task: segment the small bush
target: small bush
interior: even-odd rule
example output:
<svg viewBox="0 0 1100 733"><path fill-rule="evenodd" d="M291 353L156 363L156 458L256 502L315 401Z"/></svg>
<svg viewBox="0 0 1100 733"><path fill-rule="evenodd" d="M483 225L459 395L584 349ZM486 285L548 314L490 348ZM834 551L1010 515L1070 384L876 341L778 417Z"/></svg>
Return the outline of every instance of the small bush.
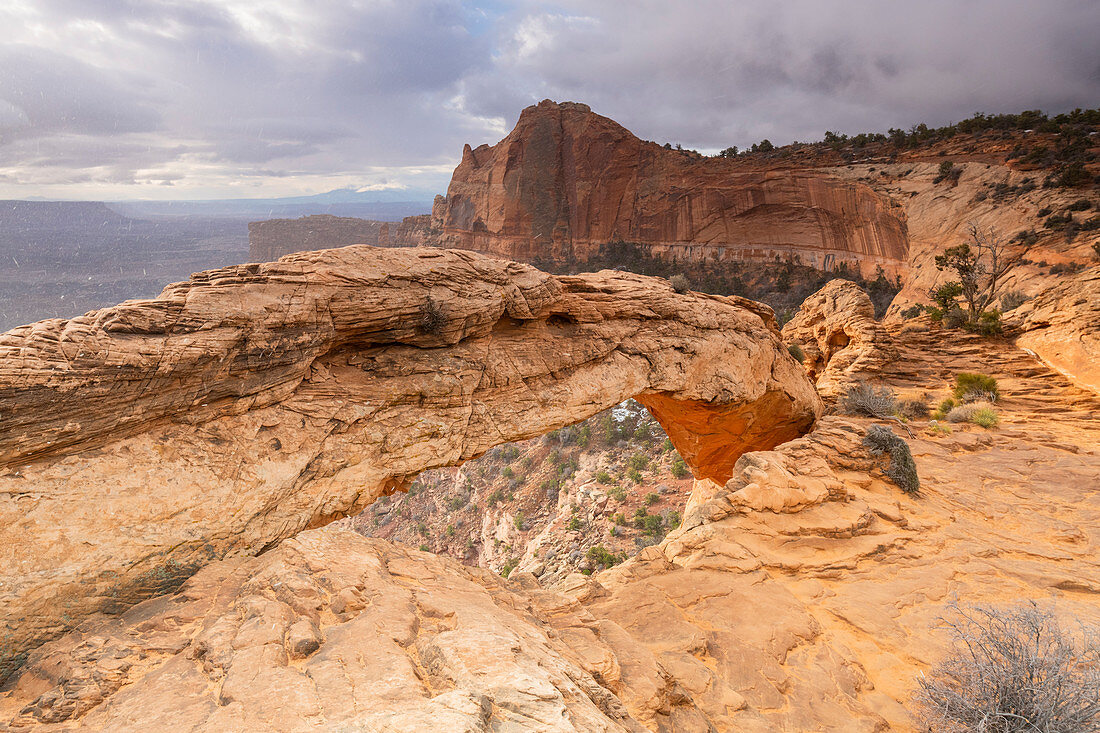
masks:
<svg viewBox="0 0 1100 733"><path fill-rule="evenodd" d="M861 381L856 384L850 385L840 399L840 405L846 414L861 415L883 418L892 416L897 410L897 400L893 390L886 386L876 388L865 381Z"/></svg>
<svg viewBox="0 0 1100 733"><path fill-rule="evenodd" d="M641 473L637 469L633 469L628 470L626 474L627 478L636 484L642 483L643 479Z"/></svg>
<svg viewBox="0 0 1100 733"><path fill-rule="evenodd" d="M593 565L607 567L611 567L625 560L626 558L625 554L618 554L608 551L601 544L588 549L586 556L587 560Z"/></svg>
<svg viewBox="0 0 1100 733"><path fill-rule="evenodd" d="M1022 292L1014 289L1003 294L1000 300L1001 309L1004 313L1013 310L1031 299Z"/></svg>
<svg viewBox="0 0 1100 733"><path fill-rule="evenodd" d="M648 493L645 498L645 502L647 506L651 506L655 504L660 501L660 496L656 493Z"/></svg>
<svg viewBox="0 0 1100 733"><path fill-rule="evenodd" d="M511 572L519 565L519 558L511 558L506 561L499 574L504 578L508 578Z"/></svg>
<svg viewBox="0 0 1100 733"><path fill-rule="evenodd" d="M571 531L579 531L582 526L580 521L578 517L573 516L568 523L567 529Z"/></svg>
<svg viewBox="0 0 1100 733"><path fill-rule="evenodd" d="M630 468L640 470L644 469L648 466L649 462L648 456L642 453L635 453L629 459L628 464Z"/></svg>
<svg viewBox="0 0 1100 733"><path fill-rule="evenodd" d="M905 399L899 402L897 411L900 416L910 420L926 418L929 414L929 408L926 402L921 399L909 398L911 399Z"/></svg>
<svg viewBox="0 0 1100 733"><path fill-rule="evenodd" d="M996 310L982 312L979 317L978 330L981 335L987 337L1001 334L1003 330L1001 322L1001 313Z"/></svg>
<svg viewBox="0 0 1100 733"><path fill-rule="evenodd" d="M1097 733L1100 729L1100 643L1096 642L1099 630L1081 626L1075 635L1066 634L1053 613L1033 603L1009 608L952 606L945 624L953 639L953 652L928 674L921 676L912 702L922 729L958 733L981 730L991 733Z"/></svg>
<svg viewBox="0 0 1100 733"><path fill-rule="evenodd" d="M793 343L788 346L788 353L797 361L801 363L805 361L805 353L799 344Z"/></svg>
<svg viewBox="0 0 1100 733"><path fill-rule="evenodd" d="M420 320L419 327L425 333L437 335L441 333L446 323L446 318L439 304L429 297L420 307Z"/></svg>
<svg viewBox="0 0 1100 733"><path fill-rule="evenodd" d="M669 282L676 293L684 293L690 290L690 282L687 277L682 274L676 274L669 277Z"/></svg>
<svg viewBox="0 0 1100 733"><path fill-rule="evenodd" d="M982 402L971 402L953 408L946 416L948 422L957 423L968 422L986 428L995 427L999 422L999 418L991 404Z"/></svg>
<svg viewBox="0 0 1100 733"><path fill-rule="evenodd" d="M610 495L618 501L622 502L626 500L626 493L625 489L619 486L617 486L612 488L609 492Z"/></svg>
<svg viewBox="0 0 1100 733"><path fill-rule="evenodd" d="M999 417L995 410L988 407L984 407L975 411L971 418L971 422L987 429L995 427L999 422Z"/></svg>
<svg viewBox="0 0 1100 733"><path fill-rule="evenodd" d="M964 402L975 401L983 398L987 401L994 402L1000 397L996 379L985 374L963 372L956 375L956 384L954 390L954 397ZM967 394L974 393L976 399L968 399Z"/></svg>
<svg viewBox="0 0 1100 733"><path fill-rule="evenodd" d="M517 512L514 519L514 525L516 529L522 531L524 528L525 521L524 516L522 512Z"/></svg>
<svg viewBox="0 0 1100 733"><path fill-rule="evenodd" d="M968 319L966 313L960 308L956 306L951 308L944 313L941 320L943 327L951 329L958 328L967 323Z"/></svg>
<svg viewBox="0 0 1100 733"><path fill-rule="evenodd" d="M680 456L676 456L671 463L670 468L671 474L676 478L683 478L689 475L690 471L684 460Z"/></svg>
<svg viewBox="0 0 1100 733"><path fill-rule="evenodd" d="M603 469L599 469L594 475L595 480L599 483L606 485L611 482L611 478L607 471Z"/></svg>
<svg viewBox="0 0 1100 733"><path fill-rule="evenodd" d="M924 306L917 304L905 309L901 311L901 316L907 320L920 316L925 310Z"/></svg>
<svg viewBox="0 0 1100 733"><path fill-rule="evenodd" d="M871 425L862 441L872 455L889 455L889 463L886 474L897 486L907 493L915 495L919 493L920 484L915 463L907 443L889 428L881 425Z"/></svg>

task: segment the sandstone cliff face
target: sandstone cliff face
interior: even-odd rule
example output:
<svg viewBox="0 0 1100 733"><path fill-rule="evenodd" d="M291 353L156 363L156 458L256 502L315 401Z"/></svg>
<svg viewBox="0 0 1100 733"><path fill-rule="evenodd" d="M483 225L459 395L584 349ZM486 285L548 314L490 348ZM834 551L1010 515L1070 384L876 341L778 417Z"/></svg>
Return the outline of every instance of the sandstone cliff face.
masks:
<svg viewBox="0 0 1100 733"><path fill-rule="evenodd" d="M1063 281L1022 306L1013 313L1013 320L1019 323L1024 332L1016 341L1019 345L1034 352L1044 361L1060 371L1076 383L1100 394L1100 267L1095 266L1076 274L1063 276Z"/></svg>
<svg viewBox="0 0 1100 733"><path fill-rule="evenodd" d="M867 294L855 283L844 280L833 280L805 301L794 318L783 327L782 333L785 343L799 345L805 354L804 364L822 396L837 397L846 386L881 368L896 352L884 328L875 320L873 304Z"/></svg>
<svg viewBox="0 0 1100 733"><path fill-rule="evenodd" d="M863 184L816 172L805 173L792 170L750 170L724 159L697 158L640 140L613 121L592 113L587 106L573 103L556 104L548 100L524 110L514 130L496 146L466 147L449 187L442 220L444 245L472 249L518 260L586 260L598 252L600 246L615 239L643 244L652 255L694 261L765 260L799 255L803 262L826 270L843 262L871 274L879 266L891 274L903 271L908 249L904 216L899 206Z"/></svg>
<svg viewBox="0 0 1100 733"><path fill-rule="evenodd" d="M290 256L278 262L213 270L167 288L156 300L133 301L67 321L53 320L21 327L0 336L0 617L5 643L0 674L9 675L29 648L96 611L114 611L175 586L199 567L221 557L256 554L299 532L357 511L426 468L458 464L504 442L526 438L578 421L634 395L652 411L699 477L726 478L741 451L776 445L809 429L821 405L812 387L783 346L770 310L742 299L676 293L663 281L621 272L555 278L530 267L465 252L352 247Z"/></svg>
<svg viewBox="0 0 1100 733"><path fill-rule="evenodd" d="M389 223L385 222L327 215L312 215L294 219L273 219L249 223L249 259L254 262L272 261L294 252L327 249L355 244L379 245L388 246L389 242L379 240L388 238Z"/></svg>

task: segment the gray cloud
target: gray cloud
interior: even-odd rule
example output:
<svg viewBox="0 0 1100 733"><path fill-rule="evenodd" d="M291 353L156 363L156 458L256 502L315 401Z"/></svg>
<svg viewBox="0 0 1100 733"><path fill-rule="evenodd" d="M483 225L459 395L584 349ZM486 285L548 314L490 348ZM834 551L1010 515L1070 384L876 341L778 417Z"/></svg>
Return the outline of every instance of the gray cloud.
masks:
<svg viewBox="0 0 1100 733"><path fill-rule="evenodd" d="M325 3L297 0L257 3L246 0L23 0L0 8L0 196L69 194L102 197L157 195L143 188L174 182L174 196L296 192L336 185L394 184L442 188L465 143L495 142L526 105L546 97L586 102L646 138L711 149L760 140L819 139L826 129L854 132L955 121L976 111L1056 110L1100 104L1100 4L1075 0L866 2L696 0L692 2L594 0L520 1L417 0Z"/></svg>

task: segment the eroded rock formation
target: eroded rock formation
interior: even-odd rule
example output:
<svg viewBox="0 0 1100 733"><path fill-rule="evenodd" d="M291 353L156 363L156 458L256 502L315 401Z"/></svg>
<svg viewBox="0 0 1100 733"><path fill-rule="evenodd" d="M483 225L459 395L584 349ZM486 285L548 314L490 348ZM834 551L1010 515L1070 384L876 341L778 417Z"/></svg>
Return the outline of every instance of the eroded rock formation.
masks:
<svg viewBox="0 0 1100 733"><path fill-rule="evenodd" d="M545 433L635 396L660 420L697 476L724 480L744 450L774 446L809 429L821 404L802 370L785 351L770 309L742 299L677 293L664 281L615 271L557 278L527 266L460 251L350 247L289 256L278 262L217 269L167 287L156 300L132 301L70 320L41 321L0 335L0 627L4 635L0 676L8 676L30 648L97 611L114 611L175 586L196 569L218 558L256 554L303 530L355 512L425 468L458 464L498 444Z"/></svg>
<svg viewBox="0 0 1100 733"><path fill-rule="evenodd" d="M1036 353L1039 357L1078 384L1100 393L1100 267L1095 266L1082 272L1064 276L1063 281L1023 305L1012 314L1013 320L1019 323L1024 332L1016 341L1019 345Z"/></svg>
<svg viewBox="0 0 1100 733"><path fill-rule="evenodd" d="M754 170L725 159L698 157L641 140L616 123L577 103L556 104L548 100L524 110L513 132L495 146L466 147L449 187L442 218L443 245L483 251L516 260L588 260L605 244L616 240L638 243L651 255L694 261L763 260L799 256L803 263L826 269L843 262L872 275L880 265L889 274L902 271L909 249L901 206L861 183L814 171L804 172L788 169Z"/></svg>
<svg viewBox="0 0 1100 733"><path fill-rule="evenodd" d="M798 345L805 354L804 364L821 394L836 398L848 384L880 369L896 352L886 331L875 319L873 304L866 292L853 282L839 279L831 281L805 301L794 318L783 327L782 333L785 343Z"/></svg>

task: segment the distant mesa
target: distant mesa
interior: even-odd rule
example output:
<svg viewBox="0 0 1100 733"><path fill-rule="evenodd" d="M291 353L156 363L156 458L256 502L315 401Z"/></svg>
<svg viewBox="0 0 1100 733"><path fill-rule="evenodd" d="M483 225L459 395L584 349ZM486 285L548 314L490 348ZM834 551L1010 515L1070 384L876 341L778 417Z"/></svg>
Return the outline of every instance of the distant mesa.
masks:
<svg viewBox="0 0 1100 733"><path fill-rule="evenodd" d="M870 275L880 267L890 276L903 273L908 254L908 235L902 206L863 183L812 170L758 169L727 159L706 158L643 141L618 124L580 103L544 101L523 111L513 131L495 146L465 147L445 197L437 197L430 217L408 217L388 233L388 239L350 241L346 230L333 226L319 233L317 219L304 225L315 229L307 237L299 224L265 222L252 237L252 258L265 260L318 245L329 247L365 242L394 246L431 245L472 250L514 260L541 263L585 262L597 256L609 245L624 242L640 245L648 256L695 262L800 260L804 264L830 271L841 264Z"/></svg>

